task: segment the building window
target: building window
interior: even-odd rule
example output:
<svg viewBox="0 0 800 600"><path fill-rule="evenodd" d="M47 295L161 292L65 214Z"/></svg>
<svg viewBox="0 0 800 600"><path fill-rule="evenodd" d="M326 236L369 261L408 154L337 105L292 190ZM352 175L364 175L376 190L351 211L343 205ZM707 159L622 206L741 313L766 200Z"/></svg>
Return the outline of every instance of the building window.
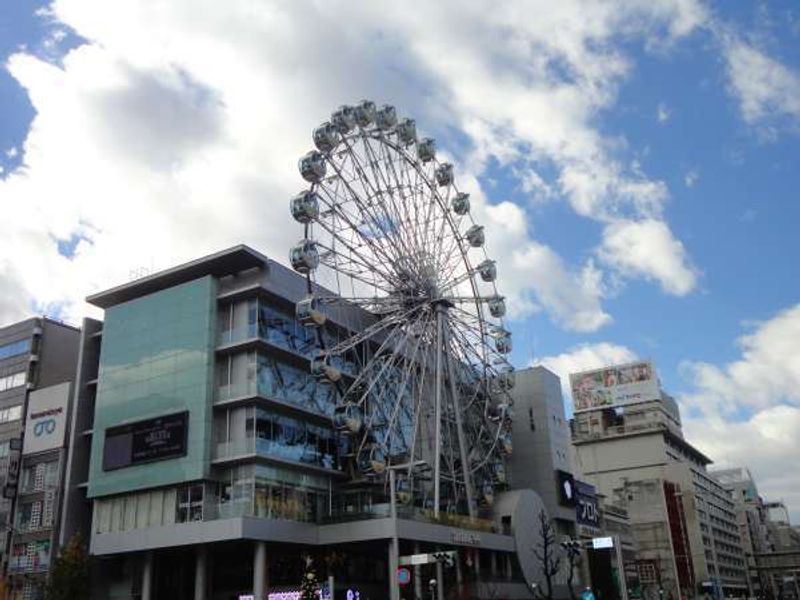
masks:
<svg viewBox="0 0 800 600"><path fill-rule="evenodd" d="M22 413L22 405L17 405L4 409L0 410L0 423L6 423L16 421L21 419Z"/></svg>
<svg viewBox="0 0 800 600"><path fill-rule="evenodd" d="M31 347L30 339L25 339L1 346L0 347L0 360L1 360L24 353L29 351Z"/></svg>
<svg viewBox="0 0 800 600"><path fill-rule="evenodd" d="M26 383L26 371L21 371L0 377L0 392L22 386Z"/></svg>
<svg viewBox="0 0 800 600"><path fill-rule="evenodd" d="M178 488L176 521L180 523L199 521L203 521L203 484L199 483Z"/></svg>

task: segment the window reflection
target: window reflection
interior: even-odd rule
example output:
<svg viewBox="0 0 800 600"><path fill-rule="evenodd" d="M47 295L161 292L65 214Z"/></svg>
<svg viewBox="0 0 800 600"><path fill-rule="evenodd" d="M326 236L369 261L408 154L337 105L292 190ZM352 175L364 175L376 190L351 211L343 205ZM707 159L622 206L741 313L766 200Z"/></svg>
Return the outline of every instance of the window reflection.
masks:
<svg viewBox="0 0 800 600"><path fill-rule="evenodd" d="M324 468L337 470L341 468L338 458L336 436L331 429L308 423L262 409L257 409L255 415L248 415L246 430L249 436L255 431L256 453L265 456L272 456L313 465Z"/></svg>

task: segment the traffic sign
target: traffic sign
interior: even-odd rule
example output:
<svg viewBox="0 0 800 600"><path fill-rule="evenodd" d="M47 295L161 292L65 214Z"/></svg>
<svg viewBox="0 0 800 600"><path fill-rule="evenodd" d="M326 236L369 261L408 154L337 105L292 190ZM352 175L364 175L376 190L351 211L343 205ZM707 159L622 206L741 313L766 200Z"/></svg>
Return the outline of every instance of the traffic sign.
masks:
<svg viewBox="0 0 800 600"><path fill-rule="evenodd" d="M399 585L406 585L410 583L411 579L411 573L409 569L401 567L397 571L397 576Z"/></svg>

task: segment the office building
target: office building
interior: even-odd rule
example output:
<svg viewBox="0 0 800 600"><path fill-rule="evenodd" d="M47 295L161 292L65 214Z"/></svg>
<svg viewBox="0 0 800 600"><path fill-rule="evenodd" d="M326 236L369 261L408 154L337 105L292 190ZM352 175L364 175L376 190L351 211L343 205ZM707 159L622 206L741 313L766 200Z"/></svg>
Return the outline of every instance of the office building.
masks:
<svg viewBox="0 0 800 600"><path fill-rule="evenodd" d="M607 498L619 497L625 502L638 548L639 579L646 594L648 587L674 597L695 597L707 591L730 596L740 596L747 592L746 570L733 498L706 470L711 460L684 439L677 403L662 391L652 364L639 362L571 375L571 382L576 409L573 427L573 442L576 448L577 470Z"/></svg>
<svg viewBox="0 0 800 600"><path fill-rule="evenodd" d="M769 579L757 570L756 555L773 551L768 527L767 510L762 499L759 494L755 481L747 468L741 467L724 469L716 469L711 472L712 476L729 491L734 501L742 546L744 551L749 577L749 596L763 595L770 587Z"/></svg>
<svg viewBox="0 0 800 600"><path fill-rule="evenodd" d="M96 598L221 599L296 593L308 556L323 579L333 578L335 599L387 597L392 540L398 539L400 556L456 549L455 565L444 573L445 586L465 586L480 596L527 597L536 570L530 553L536 535L526 518L541 502L532 491L504 492L475 519L455 512L434 517L422 503L392 507L387 488L354 483L331 420L335 404L332 387L312 376L310 359L318 350L316 336L294 318L296 305L307 294L304 278L246 246L238 246L88 297L88 301L106 311L102 322L85 320L72 418L70 457L64 514L71 533L85 531L98 566L93 593ZM427 586L434 564L413 567L413 582L403 595L420 598L431 593ZM336 335L335 314L326 321L324 335Z"/></svg>
<svg viewBox="0 0 800 600"><path fill-rule="evenodd" d="M59 538L62 477L66 453L67 418L70 408L71 388L76 366L80 330L47 318L32 318L0 329L0 476L4 482L0 510L0 527L3 531L2 554L3 569L12 598L38 599L42 597L44 584Z"/></svg>

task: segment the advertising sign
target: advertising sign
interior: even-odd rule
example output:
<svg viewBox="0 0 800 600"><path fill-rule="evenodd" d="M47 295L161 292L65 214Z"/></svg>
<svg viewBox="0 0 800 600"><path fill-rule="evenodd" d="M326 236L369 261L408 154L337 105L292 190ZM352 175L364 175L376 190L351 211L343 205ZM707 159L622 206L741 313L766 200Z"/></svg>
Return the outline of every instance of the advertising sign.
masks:
<svg viewBox="0 0 800 600"><path fill-rule="evenodd" d="M139 464L185 456L187 448L188 418L188 411L167 415L134 423L114 427L106 429L103 457L103 470L111 470Z"/></svg>
<svg viewBox="0 0 800 600"><path fill-rule="evenodd" d="M68 407L71 384L68 382L30 392L24 436L23 451L24 455L60 448L64 445Z"/></svg>
<svg viewBox="0 0 800 600"><path fill-rule="evenodd" d="M594 486L575 479L576 515L576 522L580 525L597 529L600 525L599 518L599 504Z"/></svg>
<svg viewBox="0 0 800 600"><path fill-rule="evenodd" d="M556 477L558 482L559 496L559 501L562 505L571 507L575 505L575 484L573 475L565 471L560 470L556 470Z"/></svg>
<svg viewBox="0 0 800 600"><path fill-rule="evenodd" d="M611 537L600 537L592 539L592 548L596 550L599 549L608 549L614 547L613 538Z"/></svg>
<svg viewBox="0 0 800 600"><path fill-rule="evenodd" d="M574 405L574 412L579 412L643 402L660 398L659 384L653 365L648 360L577 373L569 375Z"/></svg>

